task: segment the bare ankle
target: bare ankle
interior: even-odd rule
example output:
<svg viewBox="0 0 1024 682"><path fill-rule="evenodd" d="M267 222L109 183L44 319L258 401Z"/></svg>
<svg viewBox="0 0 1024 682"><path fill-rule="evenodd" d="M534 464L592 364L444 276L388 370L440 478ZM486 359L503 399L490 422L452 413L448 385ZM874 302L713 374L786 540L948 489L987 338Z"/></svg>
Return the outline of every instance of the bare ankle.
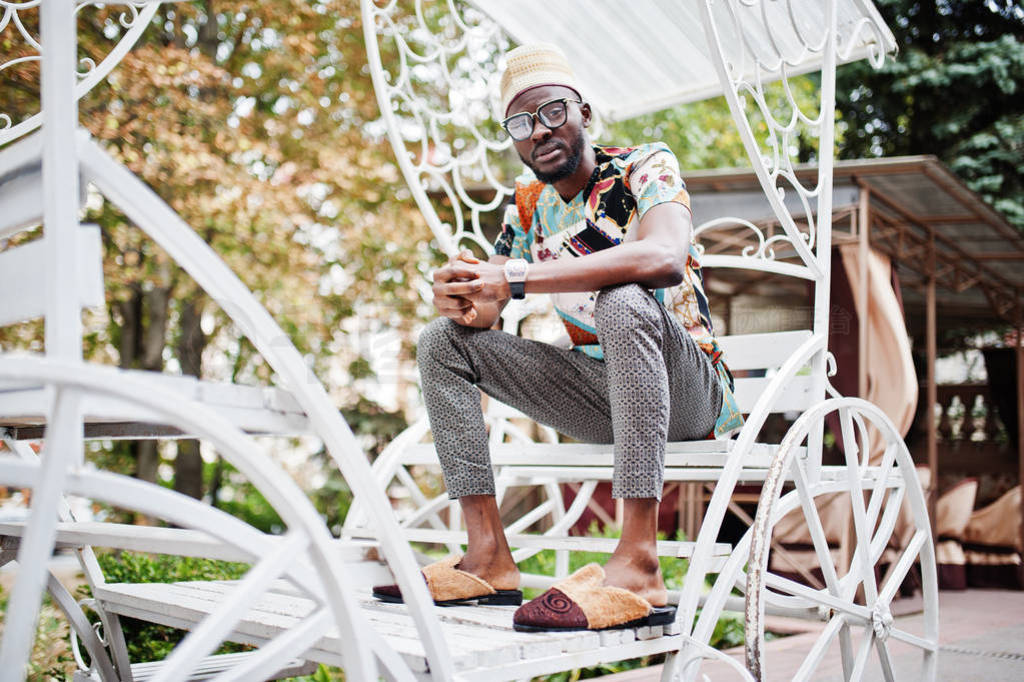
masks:
<svg viewBox="0 0 1024 682"><path fill-rule="evenodd" d="M474 548L469 548L458 565L459 569L473 574L485 580L497 589L517 589L519 584L519 572L518 567L510 554L478 551Z"/></svg>

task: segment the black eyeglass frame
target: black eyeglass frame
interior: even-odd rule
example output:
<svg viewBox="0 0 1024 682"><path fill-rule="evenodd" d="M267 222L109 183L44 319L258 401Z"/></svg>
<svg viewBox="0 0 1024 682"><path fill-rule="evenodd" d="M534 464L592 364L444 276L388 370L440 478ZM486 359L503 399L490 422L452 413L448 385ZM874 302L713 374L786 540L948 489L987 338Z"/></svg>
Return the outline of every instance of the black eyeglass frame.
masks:
<svg viewBox="0 0 1024 682"><path fill-rule="evenodd" d="M554 130L560 127L566 123L568 119L568 110L567 103L574 102L580 105L585 104L582 99L574 99L566 97L552 99L544 102L539 105L534 112L520 112L508 117L502 121L501 126L512 139L516 141L522 141L527 139L532 135L538 119L548 130ZM542 117L541 109L549 105L560 101L565 107L565 112L563 120L559 123L555 124L548 122L547 117ZM530 116L530 130L525 136L518 138L510 131L508 125L513 119L517 119L525 116Z"/></svg>

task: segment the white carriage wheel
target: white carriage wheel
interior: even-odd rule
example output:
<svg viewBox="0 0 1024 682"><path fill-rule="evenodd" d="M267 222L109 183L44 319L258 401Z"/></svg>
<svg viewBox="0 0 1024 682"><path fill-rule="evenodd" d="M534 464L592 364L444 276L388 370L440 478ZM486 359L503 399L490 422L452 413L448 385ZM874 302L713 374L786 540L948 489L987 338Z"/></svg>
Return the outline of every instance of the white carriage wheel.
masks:
<svg viewBox="0 0 1024 682"><path fill-rule="evenodd" d="M827 622L793 679L809 679L837 643L846 680L895 679L894 655L901 656L899 679L935 680L938 649L937 583L934 550L924 494L906 445L887 416L876 406L858 398L829 399L803 414L790 429L771 463L750 534L750 550L746 580L746 663L757 680L769 672L765 665L765 608L819 618ZM789 513L802 514L822 575L823 588L808 586L767 567L776 525ZM805 470L799 455L808 438L829 412L839 416L844 448L844 465L823 467L819 477ZM847 561L833 555L816 505L827 496L838 496L841 506L848 504L850 532L855 543ZM913 567L918 567L924 612L918 616L895 623L890 606ZM878 465L867 465L872 450L883 453ZM903 667L908 659L916 669L912 674ZM785 483L792 482L793 489L781 496ZM920 656L906 656L908 648Z"/></svg>
<svg viewBox="0 0 1024 682"><path fill-rule="evenodd" d="M33 507L19 558L22 565L9 603L20 605L8 612L0 656L8 670L20 669L18 659L27 659L26 638L34 628L42 584L46 574L45 559L52 550L55 515L36 506L65 494L75 494L161 518L181 527L199 529L252 557L252 566L218 606L201 620L172 651L157 678L161 682L190 679L196 665L211 653L257 600L279 578L288 580L312 599L316 607L285 632L271 638L242 667L225 673L222 679L244 679L273 673L282 660L305 653L332 625L337 626L346 669L356 678L377 678L376 655L396 680L409 675L368 627L352 595L341 587L347 582L330 535L314 508L295 483L264 455L259 445L218 415L153 383L124 375L115 369L33 358L0 359L0 377L17 382L40 381L53 389L56 408L91 395L138 404L163 416L170 425L208 441L256 486L290 529L278 542L239 520L181 494L123 476L83 469L70 461L65 471L56 472L53 462L64 459L54 451L40 463L6 461L0 469L0 484L34 488ZM304 554L309 561L295 561Z"/></svg>

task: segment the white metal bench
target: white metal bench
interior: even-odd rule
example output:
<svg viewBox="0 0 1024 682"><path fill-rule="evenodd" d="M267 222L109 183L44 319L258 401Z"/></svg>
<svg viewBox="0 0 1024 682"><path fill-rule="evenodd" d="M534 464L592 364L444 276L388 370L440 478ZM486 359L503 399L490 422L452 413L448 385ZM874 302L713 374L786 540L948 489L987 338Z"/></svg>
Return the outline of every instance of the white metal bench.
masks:
<svg viewBox="0 0 1024 682"><path fill-rule="evenodd" d="M924 503L906 448L884 415L863 400L825 399L829 230L830 204L834 62L890 50L892 40L868 1L766 3L767 27L754 0L630 3L641 23L663 17L679 24L679 40L704 45L783 230L768 237L748 223L704 226L702 232L738 226L753 238L753 250L706 255L705 266L744 267L807 279L817 286L814 329L788 335L726 340L731 366L773 370L772 376L739 380L741 401L751 412L746 426L733 440L670 445L668 479L717 482L698 538L661 544L662 553L691 559L675 623L662 628L528 635L511 630L511 608L432 606L409 539L455 545L463 540L459 526L439 513L448 500L422 497L408 468L432 462L423 421L398 437L372 471L348 428L280 329L208 246L157 196L77 127L76 98L123 57L160 3L129 2L136 22L92 75L75 82L73 6L50 3L7 10L38 13L48 42L40 61L48 117L43 131L0 150L0 208L1 237L43 222L41 243L17 248L15 261L35 247L34 267L21 269L32 300L0 303L0 323L41 315L47 323L46 355L0 355L0 419L5 443L17 456L0 459L0 485L33 489L29 520L1 525L2 560L18 559L17 579L8 604L0 653L0 680L22 678L42 591L48 588L92 659L83 679L265 679L309 660L343 666L349 679L515 679L649 654L668 653L664 679L696 676L703 657L722 657L742 679L762 675L765 611L825 620L824 633L808 654L801 676L810 677L829 646L840 646L847 678L863 679L872 652L886 677L892 677L886 641L894 638L921 650L921 677L934 679L937 644L934 560ZM491 77L504 34L488 15L451 3L399 19L400 4L363 1L363 19L372 74L399 163L441 246L450 253L461 243L487 244L480 218L504 202L510 191L485 157L508 148L494 133L464 134L491 115L477 92L462 96L448 91ZM87 365L81 361L80 307L96 303L96 237L79 227L75 214L88 181L161 247L227 312L281 379L277 387L229 387ZM135 437L186 435L203 439L255 484L287 525L280 537L264 534L228 515L170 490L84 466L82 437ZM607 550L610 541L569 537L566 532L587 496L565 508L558 482L581 481L583 489L609 477L609 448L529 442L506 412L495 406L491 422L500 484L539 483L549 498L508 527L519 559L546 546L559 551L558 572L567 570L567 550ZM822 105L810 122L822 139L820 185L803 189L792 175L788 145L795 121L770 121L770 164L762 157L739 98L761 105L762 80L822 67ZM358 496L341 540L331 537L308 500L247 433L297 433L316 434ZM253 566L240 581L166 584L111 584L101 575L93 546L246 561ZM794 508L804 510L826 587L812 588L767 571L772 524ZM121 615L182 628L191 632L163 663L130 662L121 635ZM850 566L834 567L815 512L816 497L845 493L853 508L857 543ZM99 637L83 611L45 568L54 547L75 548L90 583L104 636ZM741 480L764 485L754 527L731 549L716 540L732 489ZM138 511L177 528L137 528L76 522L61 498L71 495ZM580 4L480 2L473 3L515 30L558 31L560 21L536 22L539 11L581 13ZM892 627L888 604L914 563L919 563L925 600L924 626L916 633ZM749 671L706 645L724 607L746 609ZM876 574L904 497L912 508L913 538L880 582ZM844 466L821 467L822 419L833 411L840 414L847 456ZM802 413L782 443L757 443L758 432L769 412L791 409ZM369 600L369 585L393 578L400 585L407 604L389 605ZM805 205L809 225L801 228L777 195L778 182L787 182ZM397 481L412 498L417 510L397 519L384 492ZM414 93L424 82L440 88L452 109L433 113ZM480 177L498 183L491 200L474 201L465 186ZM39 123L41 115L0 130L0 145L22 136ZM418 158L401 136L410 120L423 126L418 151L435 151ZM452 225L439 218L426 189L440 190L454 212ZM212 655L222 640L256 645L246 654ZM885 444L881 466L865 466L869 442ZM45 448L38 459L24 441L45 427ZM526 533L545 514L553 522L547 533ZM440 140L454 130L463 132L464 148ZM462 75L453 80L447 65L457 63ZM431 31L439 25L448 33L441 41Z"/></svg>

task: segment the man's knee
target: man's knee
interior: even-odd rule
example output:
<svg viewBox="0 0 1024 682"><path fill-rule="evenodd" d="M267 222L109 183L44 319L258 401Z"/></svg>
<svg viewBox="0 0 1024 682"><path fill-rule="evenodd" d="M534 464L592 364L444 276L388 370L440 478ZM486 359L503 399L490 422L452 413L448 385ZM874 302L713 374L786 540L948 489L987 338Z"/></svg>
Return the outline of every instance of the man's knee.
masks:
<svg viewBox="0 0 1024 682"><path fill-rule="evenodd" d="M426 362L435 361L441 357L451 348L457 325L453 320L443 317L438 317L428 323L418 337L417 346L417 360L421 367Z"/></svg>
<svg viewBox="0 0 1024 682"><path fill-rule="evenodd" d="M595 302L594 317L598 335L620 332L635 332L639 327L657 323L660 319L659 305L650 292L638 284L623 284L602 289L598 294Z"/></svg>

